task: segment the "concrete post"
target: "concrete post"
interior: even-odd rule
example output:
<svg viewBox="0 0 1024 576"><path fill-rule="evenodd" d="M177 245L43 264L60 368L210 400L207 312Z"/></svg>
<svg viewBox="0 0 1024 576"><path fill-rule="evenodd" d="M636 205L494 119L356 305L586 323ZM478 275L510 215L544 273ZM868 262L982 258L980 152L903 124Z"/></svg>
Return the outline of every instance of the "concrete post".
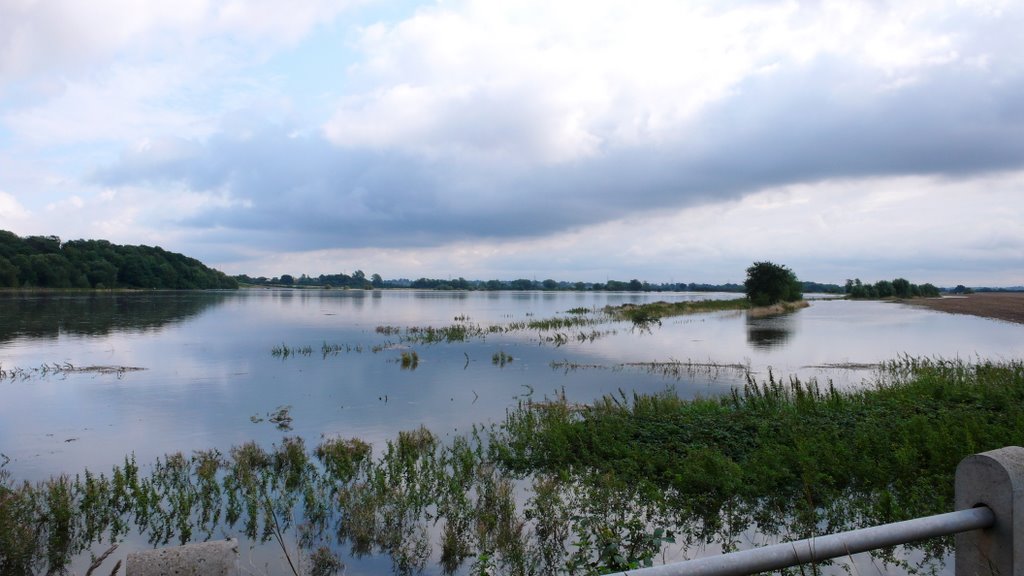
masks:
<svg viewBox="0 0 1024 576"><path fill-rule="evenodd" d="M955 509L960 510L985 504L995 513L995 522L992 528L960 533L955 536L955 576L1024 576L1024 448L1011 446L966 457L957 467L955 481Z"/></svg>
<svg viewBox="0 0 1024 576"><path fill-rule="evenodd" d="M125 572L126 576L198 576L202 575L221 576L235 576L240 574L237 564L238 552L238 539L231 539L188 544L178 547L164 548L128 554Z"/></svg>

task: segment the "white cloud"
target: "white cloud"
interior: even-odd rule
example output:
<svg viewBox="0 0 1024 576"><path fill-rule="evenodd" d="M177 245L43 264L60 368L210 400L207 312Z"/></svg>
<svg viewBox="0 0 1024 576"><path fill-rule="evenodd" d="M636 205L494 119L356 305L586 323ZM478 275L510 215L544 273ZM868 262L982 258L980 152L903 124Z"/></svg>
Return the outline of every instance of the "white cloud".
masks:
<svg viewBox="0 0 1024 576"><path fill-rule="evenodd" d="M209 11L215 14L213 27L217 32L231 34L241 34L254 41L291 44L300 40L314 27L331 21L340 12L365 0L305 0L293 2L282 2L275 0L224 0L219 2L210 2Z"/></svg>
<svg viewBox="0 0 1024 576"><path fill-rule="evenodd" d="M151 3L126 0L100 0L85 2L70 0L39 2L24 0L0 4L0 79L12 79L52 71L64 73L105 60L128 46L138 47L167 31L185 33L200 20L203 9L202 2L188 1L169 3Z"/></svg>
<svg viewBox="0 0 1024 576"><path fill-rule="evenodd" d="M279 90L272 80L251 72L278 50L298 42L318 26L328 22L357 1L311 0L286 3L268 1L240 2L233 0L188 0L180 2L138 2L131 0L98 0L94 2L55 1L0 3L0 87L0 122L24 141L41 147L94 141L129 142L146 137L172 135L185 138L205 136L220 123L222 117L251 106L259 108Z"/></svg>
<svg viewBox="0 0 1024 576"><path fill-rule="evenodd" d="M806 5L784 2L716 6L668 1L627 4L615 1L499 3L469 0L422 8L413 17L393 25L373 25L364 30L359 44L366 58L350 71L361 91L342 100L324 132L340 146L388 148L427 155L465 156L469 151L549 163L593 156L610 147L648 145L691 139L692 120L709 106L735 96L745 80L784 69L795 70L820 58L834 58L848 69L850 85L866 84L868 90L893 89L913 83L932 68L981 57L965 39L949 31L956 19L972 15L954 6L925 2L883 4L837 1ZM861 90L837 96L847 99Z"/></svg>
<svg viewBox="0 0 1024 576"><path fill-rule="evenodd" d="M190 47L212 41L219 42L223 39L248 44L247 49L261 51L298 41L316 26L327 22L359 1L307 0L284 3L271 0L177 0L173 2L141 2L134 0L56 0L44 2L14 0L0 4L0 79L11 79L51 72L73 75L121 56L135 61L154 56L161 58L188 57L193 54ZM197 65L202 61L190 60Z"/></svg>
<svg viewBox="0 0 1024 576"><path fill-rule="evenodd" d="M8 193L0 191L0 222L7 222L15 220L25 220L29 218L31 213L21 205L17 198Z"/></svg>
<svg viewBox="0 0 1024 576"><path fill-rule="evenodd" d="M211 131L216 120L175 102L177 92L191 80L197 80L197 69L185 66L117 66L89 81L65 81L59 94L37 105L8 112L1 117L5 125L25 142L39 146L102 142L124 143L155 135L174 134L186 137L203 136Z"/></svg>
<svg viewBox="0 0 1024 576"><path fill-rule="evenodd" d="M71 196L56 202L51 203L46 206L46 210L50 212L59 211L76 211L81 209L86 205L82 198L76 195Z"/></svg>

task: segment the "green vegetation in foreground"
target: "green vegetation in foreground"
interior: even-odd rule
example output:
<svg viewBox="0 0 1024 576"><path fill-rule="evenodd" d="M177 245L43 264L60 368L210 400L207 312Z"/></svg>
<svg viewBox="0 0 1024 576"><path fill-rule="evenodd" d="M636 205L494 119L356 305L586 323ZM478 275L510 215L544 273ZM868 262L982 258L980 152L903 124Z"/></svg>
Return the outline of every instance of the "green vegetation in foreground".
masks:
<svg viewBox="0 0 1024 576"><path fill-rule="evenodd" d="M158 247L117 245L104 240L77 240L62 242L57 236L31 236L22 238L8 231L0 230L0 288L112 289L117 288L174 289L238 289L237 281L216 270L209 268L197 260Z"/></svg>
<svg viewBox="0 0 1024 576"><path fill-rule="evenodd" d="M874 383L864 390L844 392L797 380L778 381L770 373L768 383L749 381L745 388L720 398L682 400L672 394L606 397L591 406L574 406L563 400L523 404L511 412L493 447L493 456L507 469L524 472L549 471L595 474L613 483L638 484L652 494L664 494L719 509L734 497L807 503L812 509L828 508L845 493L867 494L866 506L848 517L866 514L883 522L948 510L951 503L955 465L966 455L1024 441L1024 366L1022 362L970 364L956 361L905 358L883 364Z"/></svg>
<svg viewBox="0 0 1024 576"><path fill-rule="evenodd" d="M687 548L717 542L734 549L751 530L770 539L794 539L951 510L955 465L968 454L1020 443L1024 437L1024 363L952 361L906 358L883 364L866 390L845 392L795 380L754 382L722 398L682 400L670 394L605 397L588 407L563 400L520 403L501 425L443 442L424 428L400 434L377 455L360 439L327 438L310 450L300 438L286 438L269 450L252 443L232 448L227 455L215 450L168 455L143 472L132 457L106 475L88 472L33 484L14 481L0 464L0 574L61 573L73 557L137 531L156 545L238 535L277 546L295 574L331 574L341 569L340 553L389 555L396 575L423 572L434 551L440 552L440 569L448 575L460 570L480 574L597 574L654 563L666 544ZM947 538L913 545L924 552L922 565L909 565L888 549L875 554L912 571L937 568L952 542Z"/></svg>

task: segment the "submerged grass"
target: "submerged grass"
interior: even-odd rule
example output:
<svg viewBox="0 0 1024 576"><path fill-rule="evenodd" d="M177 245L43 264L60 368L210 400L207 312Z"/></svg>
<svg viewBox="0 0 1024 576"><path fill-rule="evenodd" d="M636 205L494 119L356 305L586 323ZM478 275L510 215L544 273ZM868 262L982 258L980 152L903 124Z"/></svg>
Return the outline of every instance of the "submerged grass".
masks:
<svg viewBox="0 0 1024 576"><path fill-rule="evenodd" d="M374 332L384 335L397 335L403 343L427 344L463 342L475 339L483 339L492 334L504 334L528 331L537 331L541 342L551 342L559 345L567 343L570 339L568 330L607 323L613 320L610 316L584 308L577 308L567 312L570 316L558 316L536 320L527 315L528 319L512 321L500 324L483 325L471 323L469 316L455 316L456 324L441 327L427 326L409 326L404 328L396 326L386 325L377 326ZM588 334L581 331L571 338L579 341L592 341L611 332L592 330ZM555 335L544 335L552 331Z"/></svg>
<svg viewBox="0 0 1024 576"><path fill-rule="evenodd" d="M307 345L301 346L289 346L283 343L279 346L273 346L271 352L272 356L286 359L291 356L299 356L297 355L307 356L311 355L313 350L311 346Z"/></svg>
<svg viewBox="0 0 1024 576"><path fill-rule="evenodd" d="M573 362L567 360L550 362L549 366L555 370L561 370L567 373L582 370L608 370L619 372L627 369L643 371L647 373L677 380L699 376L712 379L716 379L724 372L731 376L737 375L741 377L750 373L750 364L685 361L673 360L658 362L632 362L609 365Z"/></svg>
<svg viewBox="0 0 1024 576"><path fill-rule="evenodd" d="M6 368L0 363L0 381L7 380L28 380L34 377L45 378L51 376L64 376L72 374L92 373L97 374L111 374L121 378L127 373L146 370L146 368L129 366L105 365L76 366L68 362L61 363L43 364L37 367L27 368L16 367Z"/></svg>
<svg viewBox="0 0 1024 576"><path fill-rule="evenodd" d="M514 360L512 356L504 351L500 351L492 354L492 364L503 368Z"/></svg>
<svg viewBox="0 0 1024 576"><path fill-rule="evenodd" d="M954 467L965 455L1021 442L1024 437L1024 362L958 362L904 357L881 366L867 389L849 392L795 379L753 381L723 397L683 400L672 394L606 396L590 405L571 404L563 396L544 402L523 401L501 424L443 441L425 428L402 432L375 456L370 445L358 439L328 438L310 450L300 438L286 438L269 450L249 442L225 453L216 450L164 456L144 475L132 457L106 475L61 476L37 484L16 483L0 465L0 574L58 573L94 543L115 542L136 531L157 545L241 533L254 542L274 542L295 574L342 570L340 548L355 556L378 553L390 556L395 574L421 573L435 550L444 572L531 574L594 574L649 565L673 539L684 549L716 541L731 550L749 530L785 540L951 510ZM942 560L949 540L920 544L926 561ZM527 496L516 499L517 485Z"/></svg>
<svg viewBox="0 0 1024 576"><path fill-rule="evenodd" d="M400 365L402 369L414 370L418 367L419 361L419 354L415 351L402 351L400 357Z"/></svg>
<svg viewBox="0 0 1024 576"><path fill-rule="evenodd" d="M617 320L628 320L639 326L647 327L653 324L660 324L661 318L690 314L738 310L747 310L751 308L750 300L744 298L732 299L683 301L673 303L662 301L638 305L630 303L614 306L605 306L604 313Z"/></svg>

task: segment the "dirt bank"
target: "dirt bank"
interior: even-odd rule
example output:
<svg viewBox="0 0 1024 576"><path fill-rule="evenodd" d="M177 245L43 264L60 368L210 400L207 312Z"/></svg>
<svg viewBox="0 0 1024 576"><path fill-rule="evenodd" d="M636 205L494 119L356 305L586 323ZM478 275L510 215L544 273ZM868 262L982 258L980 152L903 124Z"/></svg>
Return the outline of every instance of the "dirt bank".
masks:
<svg viewBox="0 0 1024 576"><path fill-rule="evenodd" d="M1024 293L977 293L959 297L950 297L907 300L902 302L911 305L920 306L943 312L958 314L965 314L997 319L1017 323L1024 323Z"/></svg>
<svg viewBox="0 0 1024 576"><path fill-rule="evenodd" d="M782 302L769 306L750 308L747 313L748 317L756 318L780 314L794 311L799 309L808 307L810 305L807 301L801 300L796 302Z"/></svg>

